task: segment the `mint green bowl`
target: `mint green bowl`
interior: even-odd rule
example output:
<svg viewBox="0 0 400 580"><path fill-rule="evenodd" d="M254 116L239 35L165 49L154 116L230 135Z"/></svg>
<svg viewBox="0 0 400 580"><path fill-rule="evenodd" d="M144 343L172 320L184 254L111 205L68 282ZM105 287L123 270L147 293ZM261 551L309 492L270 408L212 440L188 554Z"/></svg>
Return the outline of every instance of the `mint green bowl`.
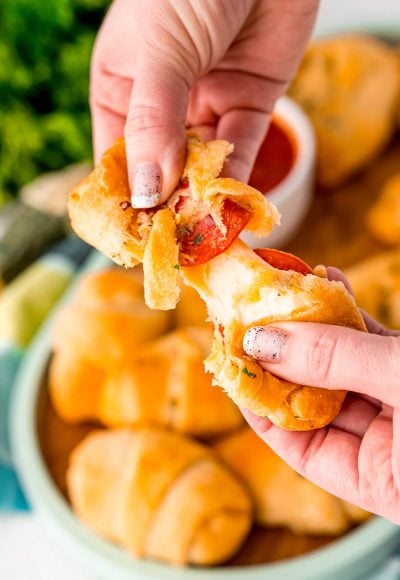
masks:
<svg viewBox="0 0 400 580"><path fill-rule="evenodd" d="M46 388L46 373L51 352L50 341L52 321L48 320L29 350L18 377L12 407L12 443L18 471L31 503L34 509L49 532L49 537L65 548L77 560L82 562L86 568L102 579L131 580L291 580L346 580L357 578L366 578L367 574L377 568L400 541L400 528L379 517L363 524L342 538L308 554L273 564L222 568L193 569L180 569L157 563L135 560L120 548L94 534L78 520L53 482L43 459L39 442L38 431ZM108 263L102 256L94 255L85 271L103 268Z"/></svg>

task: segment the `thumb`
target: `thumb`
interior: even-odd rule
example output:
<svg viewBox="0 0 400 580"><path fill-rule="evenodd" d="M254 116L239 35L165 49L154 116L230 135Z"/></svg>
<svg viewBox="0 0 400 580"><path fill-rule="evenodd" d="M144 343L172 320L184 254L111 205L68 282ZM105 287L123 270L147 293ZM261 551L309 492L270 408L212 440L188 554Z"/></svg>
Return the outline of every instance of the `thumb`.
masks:
<svg viewBox="0 0 400 580"><path fill-rule="evenodd" d="M225 164L224 173L230 177L237 179L246 183L248 182L259 150L266 135L271 115L267 112L248 109L233 109L223 114L218 125L217 138L227 140L235 145L234 151Z"/></svg>
<svg viewBox="0 0 400 580"><path fill-rule="evenodd" d="M132 194L132 206L138 208L149 208L164 202L176 187L183 168L186 141L185 120L188 102L189 84L185 78L164 63L158 62L152 57L142 59L136 71L134 85L124 132L125 136L129 181Z"/></svg>
<svg viewBox="0 0 400 580"><path fill-rule="evenodd" d="M338 326L301 322L293 322L250 328L244 338L243 346L246 353L258 360L265 369L278 376L299 384L321 387L329 389L342 389L368 395L394 407L400 408L400 338L396 337L376 335Z"/></svg>

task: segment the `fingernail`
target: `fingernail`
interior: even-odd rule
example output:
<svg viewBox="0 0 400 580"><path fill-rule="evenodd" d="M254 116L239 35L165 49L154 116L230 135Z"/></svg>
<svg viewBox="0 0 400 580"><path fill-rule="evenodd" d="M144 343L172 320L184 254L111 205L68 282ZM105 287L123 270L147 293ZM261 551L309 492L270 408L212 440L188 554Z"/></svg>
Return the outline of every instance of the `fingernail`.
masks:
<svg viewBox="0 0 400 580"><path fill-rule="evenodd" d="M133 208L151 208L157 205L160 199L161 193L161 171L160 166L156 163L141 163L136 166L134 170L133 187L131 202Z"/></svg>
<svg viewBox="0 0 400 580"><path fill-rule="evenodd" d="M243 348L248 355L259 360L266 362L280 362L282 358L282 350L288 338L288 333L281 329L270 326L251 327L246 333L243 340Z"/></svg>

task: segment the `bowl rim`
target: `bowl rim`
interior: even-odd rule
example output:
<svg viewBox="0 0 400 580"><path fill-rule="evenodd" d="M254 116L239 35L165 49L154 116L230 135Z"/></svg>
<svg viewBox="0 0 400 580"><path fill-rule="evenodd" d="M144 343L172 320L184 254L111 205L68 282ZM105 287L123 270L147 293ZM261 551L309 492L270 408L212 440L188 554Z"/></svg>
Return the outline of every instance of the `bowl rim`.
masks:
<svg viewBox="0 0 400 580"><path fill-rule="evenodd" d="M147 577L153 580L177 580L191 578L195 580L244 580L290 580L295 577L299 580L307 580L311 578L329 578L329 573L345 571L357 560L360 567L368 561L367 556L378 546L392 546L400 536L400 528L394 524L378 517L361 525L341 538L315 551L283 561L247 566L178 569L170 565L143 560L135 560L123 549L100 537L79 521L53 482L41 454L36 424L37 405L50 354L52 324L58 308L44 325L34 340L22 364L17 377L11 405L11 443L18 473L34 509L38 512L51 535L88 565L94 572L105 571L105 578L118 576L121 580ZM85 272L101 269L110 264L108 260L96 252L77 278ZM75 284L67 293L67 300Z"/></svg>

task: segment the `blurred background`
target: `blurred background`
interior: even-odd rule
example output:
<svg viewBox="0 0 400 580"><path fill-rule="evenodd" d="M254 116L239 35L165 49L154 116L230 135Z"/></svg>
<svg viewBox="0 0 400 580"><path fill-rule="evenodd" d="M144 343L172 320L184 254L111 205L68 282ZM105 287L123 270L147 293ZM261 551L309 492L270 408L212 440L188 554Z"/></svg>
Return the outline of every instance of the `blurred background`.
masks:
<svg viewBox="0 0 400 580"><path fill-rule="evenodd" d="M110 0L1 0L0 8L0 206L16 195L21 187L41 173L59 169L69 164L91 158L91 134L88 104L88 80L90 54L96 33Z"/></svg>

